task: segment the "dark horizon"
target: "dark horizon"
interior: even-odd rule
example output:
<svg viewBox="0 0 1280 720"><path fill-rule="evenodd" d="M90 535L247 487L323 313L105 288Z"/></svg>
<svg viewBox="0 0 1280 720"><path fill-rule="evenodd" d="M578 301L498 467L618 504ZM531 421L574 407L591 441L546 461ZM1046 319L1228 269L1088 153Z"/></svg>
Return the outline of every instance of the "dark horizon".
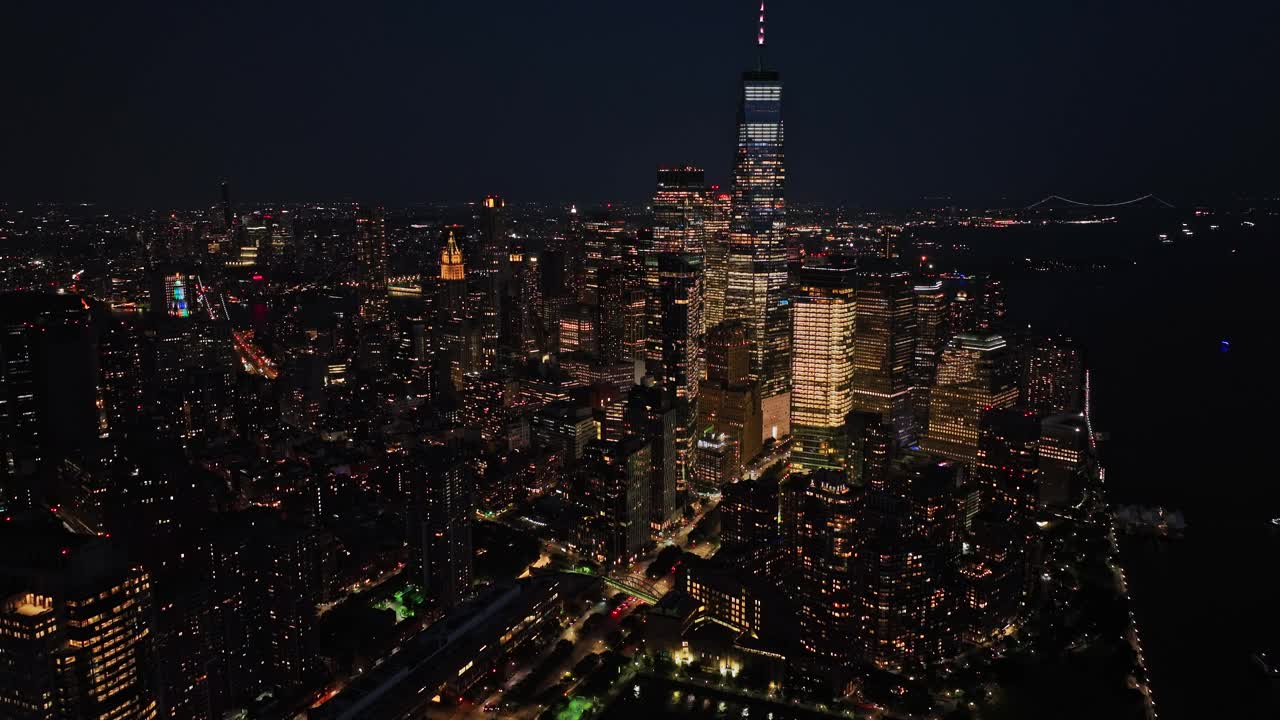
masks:
<svg viewBox="0 0 1280 720"><path fill-rule="evenodd" d="M655 166L683 161L705 167L709 182L728 185L737 87L741 72L755 66L753 1L707 3L502 3L360 8L332 3L263 7L245 4L210 11L164 5L55 7L20 2L8 24L21 34L5 43L16 78L0 128L9 145L0 196L7 202L91 202L108 206L201 207L217 201L219 180L231 180L234 201L378 200L390 205L470 200L495 191L517 202L642 202L652 193ZM1280 13L1273 5L1234 3L1207 9L1150 2L1070 7L924 4L913 7L772 3L768 10L768 61L784 79L789 201L915 207L945 195L961 205L1020 207L1053 193L1097 203L1154 193L1178 204L1273 192L1280 147L1273 132L1280 104L1268 89L1280 52L1266 37Z"/></svg>

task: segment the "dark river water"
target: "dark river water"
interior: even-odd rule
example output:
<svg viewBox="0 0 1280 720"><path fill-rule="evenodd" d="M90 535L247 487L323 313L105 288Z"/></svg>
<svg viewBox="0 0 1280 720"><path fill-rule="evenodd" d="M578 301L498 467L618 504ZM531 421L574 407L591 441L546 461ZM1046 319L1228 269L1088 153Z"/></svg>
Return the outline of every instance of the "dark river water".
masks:
<svg viewBox="0 0 1280 720"><path fill-rule="evenodd" d="M1280 240L1274 220L1247 227L1235 219L1170 212L1106 225L1022 231L974 231L966 238L999 268L1000 258L1050 255L1107 261L1108 271L1034 272L1004 266L1010 316L1039 329L1060 329L1084 343L1092 373L1095 428L1109 434L1101 449L1110 501L1181 508L1189 526L1182 541L1123 540L1122 551L1161 718L1280 718L1280 683L1265 679L1250 655L1268 644L1280 651L1280 608L1272 578L1280 569L1280 532L1272 532L1268 520L1280 515L1280 459L1270 453L1280 434L1280 395L1276 386L1277 316L1280 312L1280 285L1276 277ZM1176 239L1172 245L1158 241L1161 231ZM1193 235L1180 231L1184 221Z"/></svg>

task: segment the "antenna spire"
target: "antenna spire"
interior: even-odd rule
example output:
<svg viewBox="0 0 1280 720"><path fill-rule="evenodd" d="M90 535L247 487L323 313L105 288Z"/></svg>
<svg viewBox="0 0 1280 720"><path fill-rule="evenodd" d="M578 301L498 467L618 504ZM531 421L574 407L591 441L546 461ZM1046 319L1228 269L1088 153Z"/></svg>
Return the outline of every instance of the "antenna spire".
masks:
<svg viewBox="0 0 1280 720"><path fill-rule="evenodd" d="M757 45L763 48L765 44L765 4L764 0L761 0L759 11L759 20L757 40Z"/></svg>

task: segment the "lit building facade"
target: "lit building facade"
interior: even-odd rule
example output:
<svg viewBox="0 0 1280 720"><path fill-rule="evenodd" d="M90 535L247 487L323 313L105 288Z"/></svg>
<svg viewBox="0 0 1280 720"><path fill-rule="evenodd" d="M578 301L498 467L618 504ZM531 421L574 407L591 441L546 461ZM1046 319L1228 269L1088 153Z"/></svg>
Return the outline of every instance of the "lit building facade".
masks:
<svg viewBox="0 0 1280 720"><path fill-rule="evenodd" d="M704 234L706 247L705 252L704 308L705 324L708 329L725 320L725 302L727 286L729 229L732 210L732 195L721 191L718 187L712 187L707 192L705 206Z"/></svg>
<svg viewBox="0 0 1280 720"><path fill-rule="evenodd" d="M1055 338L1036 338L1026 344L1022 365L1022 404L1032 411L1045 415L1060 413L1075 413L1083 410L1083 389L1084 365L1082 349L1069 339L1059 337Z"/></svg>
<svg viewBox="0 0 1280 720"><path fill-rule="evenodd" d="M356 212L356 287L360 305L359 354L362 365L369 367L381 367L388 342L389 301L388 296L388 248L384 212L381 207L362 207Z"/></svg>
<svg viewBox="0 0 1280 720"><path fill-rule="evenodd" d="M852 408L855 340L855 277L852 270L808 268L798 274L792 298L792 336L793 370L791 397L791 417L793 440L792 465L801 470L844 467L848 442L844 438L845 418Z"/></svg>
<svg viewBox="0 0 1280 720"><path fill-rule="evenodd" d="M782 116L782 85L779 73L763 68L763 45L759 68L744 73L738 116L737 154L734 165L732 207L726 259L726 285L723 318L745 320L750 331L752 346L752 374L760 386L764 437L781 437L790 433L790 301L787 295L788 276L784 238L785 226L785 195L784 128Z"/></svg>
<svg viewBox="0 0 1280 720"><path fill-rule="evenodd" d="M642 438L629 437L617 442L598 440L591 442L584 453L582 486L585 517L580 529L583 534L582 544L603 563L623 565L632 562L649 545L651 534L651 445Z"/></svg>
<svg viewBox="0 0 1280 720"><path fill-rule="evenodd" d="M653 219L652 246L647 253L683 253L701 255L705 252L706 189L703 170L697 167L687 166L661 166L657 172L657 184L652 203Z"/></svg>
<svg viewBox="0 0 1280 720"><path fill-rule="evenodd" d="M0 716L17 719L106 718L125 720L149 720L159 716L155 686L154 647L151 578L142 568L129 565L118 548L101 539L52 531L11 531L2 540L18 554L0 560L0 583L14 591L0 602Z"/></svg>
<svg viewBox="0 0 1280 720"><path fill-rule="evenodd" d="M854 350L853 407L862 411L876 413L895 428L899 441L904 445L910 444L916 436L911 404L911 374L916 334L913 285L909 274L892 266L861 270L857 298L857 311Z"/></svg>
<svg viewBox="0 0 1280 720"><path fill-rule="evenodd" d="M915 297L914 309L916 337L910 374L911 400L915 428L927 428L928 416L929 394L936 377L937 365L947 338L947 308L946 295L940 280L915 283L913 288Z"/></svg>
<svg viewBox="0 0 1280 720"><path fill-rule="evenodd" d="M670 397L647 376L640 384L632 386L626 398L618 401L612 406L621 412L617 423L611 423L610 439L621 440L627 437L640 437L649 443L651 466L650 483L650 520L654 530L661 530L678 520L683 505L680 491L677 447L680 421Z"/></svg>
<svg viewBox="0 0 1280 720"><path fill-rule="evenodd" d="M937 372L937 380L931 395L928 433L921 447L934 454L968 463L976 462L981 417L984 411L1012 407L1018 400L1015 361L1005 340L1000 334L988 333L981 334L963 333L952 338L942 355Z"/></svg>
<svg viewBox="0 0 1280 720"><path fill-rule="evenodd" d="M727 321L709 329L706 341L707 376L700 386L697 423L694 428L700 433L709 431L716 435L723 435L737 447L738 470L757 455L761 448L761 413L758 386L750 374L750 359L751 345L747 325L741 321Z"/></svg>

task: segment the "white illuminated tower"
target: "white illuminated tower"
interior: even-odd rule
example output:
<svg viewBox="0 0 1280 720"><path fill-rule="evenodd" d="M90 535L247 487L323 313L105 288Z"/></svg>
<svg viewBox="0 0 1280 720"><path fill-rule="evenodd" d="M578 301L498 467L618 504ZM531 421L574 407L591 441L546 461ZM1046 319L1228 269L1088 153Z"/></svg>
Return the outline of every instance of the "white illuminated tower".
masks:
<svg viewBox="0 0 1280 720"><path fill-rule="evenodd" d="M743 88L738 115L738 131L728 249L724 318L745 320L752 339L752 376L759 384L762 399L763 437L780 437L790 433L790 376L791 368L790 307L787 291L788 280L784 236L785 224L783 126L781 107L782 84L779 73L764 68L764 6L762 2L757 40L760 56L757 69L743 73Z"/></svg>

